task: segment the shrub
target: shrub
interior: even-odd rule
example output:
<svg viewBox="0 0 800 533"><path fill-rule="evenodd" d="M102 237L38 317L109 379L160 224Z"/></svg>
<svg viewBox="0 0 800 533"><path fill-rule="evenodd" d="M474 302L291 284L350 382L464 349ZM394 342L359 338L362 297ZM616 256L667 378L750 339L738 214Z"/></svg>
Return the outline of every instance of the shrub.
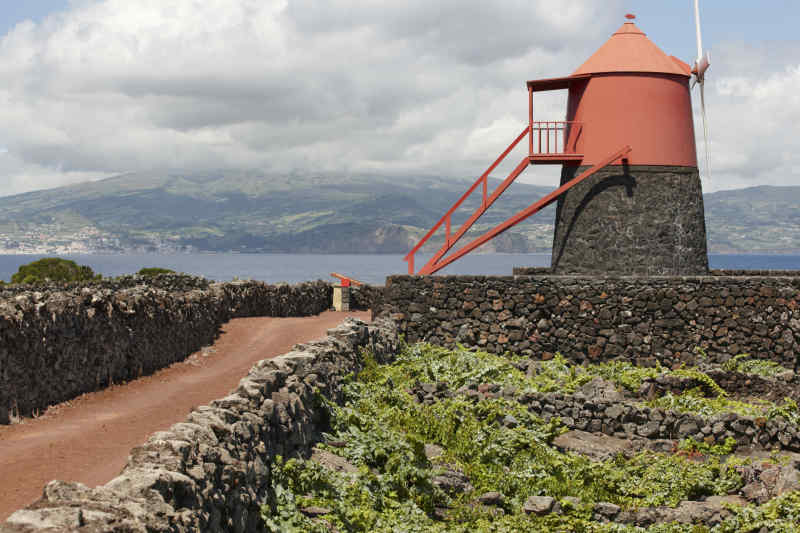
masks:
<svg viewBox="0 0 800 533"><path fill-rule="evenodd" d="M141 276L152 277L157 276L163 274L173 274L176 272L174 270L158 267L145 267L138 271L137 275Z"/></svg>
<svg viewBox="0 0 800 533"><path fill-rule="evenodd" d="M51 282L65 282L88 281L102 278L101 274L95 274L89 266L77 265L74 261L58 258L44 258L28 264L20 266L17 273L11 276L11 283L35 284Z"/></svg>

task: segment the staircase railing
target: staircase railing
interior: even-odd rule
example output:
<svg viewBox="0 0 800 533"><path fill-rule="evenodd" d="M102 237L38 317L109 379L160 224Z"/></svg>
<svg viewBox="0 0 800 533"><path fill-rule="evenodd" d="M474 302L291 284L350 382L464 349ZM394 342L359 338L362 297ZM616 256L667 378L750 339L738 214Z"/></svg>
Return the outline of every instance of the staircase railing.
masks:
<svg viewBox="0 0 800 533"><path fill-rule="evenodd" d="M478 186L482 186L482 202L477 212L468 220L469 226L489 208L492 204L513 181L508 179L489 196L488 191L488 176L493 171L530 131L529 125L522 132L496 160L474 183L466 192L427 233L411 251L403 259L408 262L408 273L414 275L414 255L436 232L445 223L445 246L442 252L433 257L440 258L450 247L466 230L457 232L456 237L451 239L452 215L472 193L476 190Z"/></svg>

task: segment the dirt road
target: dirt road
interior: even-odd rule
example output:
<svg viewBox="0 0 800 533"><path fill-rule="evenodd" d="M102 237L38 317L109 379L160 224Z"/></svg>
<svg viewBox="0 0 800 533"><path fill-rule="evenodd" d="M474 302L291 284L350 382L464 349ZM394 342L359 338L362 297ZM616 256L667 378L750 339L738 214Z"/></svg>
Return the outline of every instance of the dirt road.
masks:
<svg viewBox="0 0 800 533"><path fill-rule="evenodd" d="M336 313L328 312L316 317L296 318L253 318L235 319L223 326L223 333L213 346L154 374L129 383L85 395L50 409L42 417L9 426L0 426L0 522L5 520L14 511L31 503L40 496L43 486L51 480L78 481L92 487L106 483L120 472L131 448L144 442L150 434L183 420L193 406L206 404L229 393L256 361L285 353L295 344L323 337L326 331L340 323L347 315L369 320L369 312Z"/></svg>

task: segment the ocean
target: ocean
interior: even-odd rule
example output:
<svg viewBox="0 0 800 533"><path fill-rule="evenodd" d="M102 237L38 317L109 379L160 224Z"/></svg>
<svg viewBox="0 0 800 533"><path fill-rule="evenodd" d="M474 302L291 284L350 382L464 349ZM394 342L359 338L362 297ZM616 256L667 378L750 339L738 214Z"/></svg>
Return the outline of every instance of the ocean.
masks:
<svg viewBox="0 0 800 533"><path fill-rule="evenodd" d="M182 254L166 255L144 254L94 255L66 255L62 257L90 267L104 276L115 276L137 272L142 267L162 267L219 281L227 281L235 278L261 280L271 283L284 282L294 283L319 279L332 281L330 272L337 272L368 283L382 285L387 275L407 273L407 266L401 255L385 254L341 255L299 254L242 254L221 253L217 254ZM550 254L483 254L465 256L439 273L444 274L463 274L510 275L514 266L550 266ZM800 255L733 255L713 254L709 256L711 268L740 269L777 269L800 270ZM8 282L19 266L47 256L43 255L0 255L0 278ZM427 258L417 256L416 263L420 267Z"/></svg>

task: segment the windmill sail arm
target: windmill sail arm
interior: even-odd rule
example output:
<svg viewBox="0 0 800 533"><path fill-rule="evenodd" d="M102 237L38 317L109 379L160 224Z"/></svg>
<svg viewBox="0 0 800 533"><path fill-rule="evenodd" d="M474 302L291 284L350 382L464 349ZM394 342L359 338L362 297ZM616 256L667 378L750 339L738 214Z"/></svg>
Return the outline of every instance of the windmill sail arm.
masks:
<svg viewBox="0 0 800 533"><path fill-rule="evenodd" d="M697 57L695 61L691 72L695 75L696 81L702 83L704 79L705 72L710 67L710 61L709 54L703 51L702 37L699 4L699 0L694 0L696 26L697 44Z"/></svg>
<svg viewBox="0 0 800 533"><path fill-rule="evenodd" d="M699 64L703 56L702 37L700 21L699 0L695 0L695 14L696 24L697 46L697 63Z"/></svg>

